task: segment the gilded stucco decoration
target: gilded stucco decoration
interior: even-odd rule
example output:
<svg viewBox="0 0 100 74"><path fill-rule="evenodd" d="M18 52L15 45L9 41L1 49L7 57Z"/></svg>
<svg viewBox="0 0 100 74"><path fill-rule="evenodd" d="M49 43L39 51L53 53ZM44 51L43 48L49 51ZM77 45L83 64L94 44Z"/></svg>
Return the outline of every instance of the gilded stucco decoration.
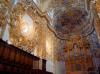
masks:
<svg viewBox="0 0 100 74"><path fill-rule="evenodd" d="M97 0L96 3L96 8L98 13L100 14L100 0Z"/></svg>
<svg viewBox="0 0 100 74"><path fill-rule="evenodd" d="M95 25L94 25L98 36L99 42L100 44L100 0L96 0L95 4L94 5L95 13L94 11L95 15Z"/></svg>
<svg viewBox="0 0 100 74"><path fill-rule="evenodd" d="M36 54L34 55L41 57L45 57L45 43L44 39L45 37L45 33L44 24L47 24L46 20L42 17L40 15L37 11L31 0L27 1L29 0L24 1L26 0L24 0L19 2L13 7L11 14L10 21L11 19L10 28L10 40L12 44L32 54Z"/></svg>
<svg viewBox="0 0 100 74"><path fill-rule="evenodd" d="M7 15L8 11L9 13L8 8L10 8L11 4L10 0L0 0L0 38L2 38L5 28L5 27L8 22L7 20L8 14Z"/></svg>

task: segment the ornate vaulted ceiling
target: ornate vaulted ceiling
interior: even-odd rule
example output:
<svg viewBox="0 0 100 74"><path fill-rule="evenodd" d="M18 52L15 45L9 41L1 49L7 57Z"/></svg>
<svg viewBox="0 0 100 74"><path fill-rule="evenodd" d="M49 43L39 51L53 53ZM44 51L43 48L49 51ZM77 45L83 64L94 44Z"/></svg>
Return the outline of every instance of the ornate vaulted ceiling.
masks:
<svg viewBox="0 0 100 74"><path fill-rule="evenodd" d="M66 55L65 54L65 49L68 45L69 47L67 48L73 47L74 40L72 39L76 39L79 43L80 42L81 38L80 34L85 36L92 32L93 28L92 24L93 18L91 15L92 13L88 11L84 4L84 0L0 0L0 37L2 38L5 33L6 26L8 25L9 27L8 31L9 33L8 43L9 43L22 49L30 53L40 57L42 58L59 60L63 60L66 58L62 56ZM81 43L78 44L82 45L81 44ZM78 35L77 37L75 36ZM97 6L98 8L98 5ZM68 40L70 41L67 41Z"/></svg>

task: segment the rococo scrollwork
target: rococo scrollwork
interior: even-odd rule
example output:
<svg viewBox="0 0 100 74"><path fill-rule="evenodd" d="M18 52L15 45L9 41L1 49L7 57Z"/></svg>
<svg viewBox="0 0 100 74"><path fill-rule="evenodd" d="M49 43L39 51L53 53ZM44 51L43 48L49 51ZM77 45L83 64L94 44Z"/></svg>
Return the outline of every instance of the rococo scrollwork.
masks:
<svg viewBox="0 0 100 74"><path fill-rule="evenodd" d="M13 44L18 47L19 47L24 50L28 52L33 54L36 53L38 53L35 55L40 56L45 56L45 54L44 55L42 50L44 50L45 53L44 46L45 46L45 45L43 40L45 40L40 38L43 38L45 34L44 35L44 31L43 24L46 24L46 20L39 15L37 10L36 9L34 5L31 1L26 0L25 2L25 0L22 2L20 2L16 4L12 10L13 11L9 14L11 15L10 20L11 20L10 25L10 40L12 43Z"/></svg>

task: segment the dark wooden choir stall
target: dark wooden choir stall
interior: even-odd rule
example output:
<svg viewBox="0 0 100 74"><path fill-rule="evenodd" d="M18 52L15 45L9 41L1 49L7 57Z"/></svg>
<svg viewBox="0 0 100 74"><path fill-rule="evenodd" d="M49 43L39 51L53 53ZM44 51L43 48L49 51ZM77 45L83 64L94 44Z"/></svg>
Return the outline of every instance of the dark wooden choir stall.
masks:
<svg viewBox="0 0 100 74"><path fill-rule="evenodd" d="M43 63L42 61L42 69L39 69L39 60L41 60L41 59L27 52L23 51L23 50L8 44L1 39L0 40L0 74L6 74L4 73L9 74L53 74L51 73L46 71L46 60L42 59Z"/></svg>

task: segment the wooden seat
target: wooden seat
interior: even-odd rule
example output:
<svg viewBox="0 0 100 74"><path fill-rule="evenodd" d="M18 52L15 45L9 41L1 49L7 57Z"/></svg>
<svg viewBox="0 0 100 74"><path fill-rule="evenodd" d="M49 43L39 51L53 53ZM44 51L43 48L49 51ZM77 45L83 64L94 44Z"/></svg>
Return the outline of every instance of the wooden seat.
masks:
<svg viewBox="0 0 100 74"><path fill-rule="evenodd" d="M17 50L15 58L15 62L18 64L20 64L20 54Z"/></svg>
<svg viewBox="0 0 100 74"><path fill-rule="evenodd" d="M2 44L0 44L0 57L2 60L2 56L4 51L4 46L3 48Z"/></svg>
<svg viewBox="0 0 100 74"><path fill-rule="evenodd" d="M11 48L10 49L10 53L9 58L11 62L14 62L15 60L15 55L16 55L15 51Z"/></svg>
<svg viewBox="0 0 100 74"><path fill-rule="evenodd" d="M0 64L0 71L3 71L4 69L4 68L3 64Z"/></svg>
<svg viewBox="0 0 100 74"><path fill-rule="evenodd" d="M9 48L8 50L6 46L4 49L4 51L2 55L3 59L8 60L9 59L9 55L10 51Z"/></svg>

